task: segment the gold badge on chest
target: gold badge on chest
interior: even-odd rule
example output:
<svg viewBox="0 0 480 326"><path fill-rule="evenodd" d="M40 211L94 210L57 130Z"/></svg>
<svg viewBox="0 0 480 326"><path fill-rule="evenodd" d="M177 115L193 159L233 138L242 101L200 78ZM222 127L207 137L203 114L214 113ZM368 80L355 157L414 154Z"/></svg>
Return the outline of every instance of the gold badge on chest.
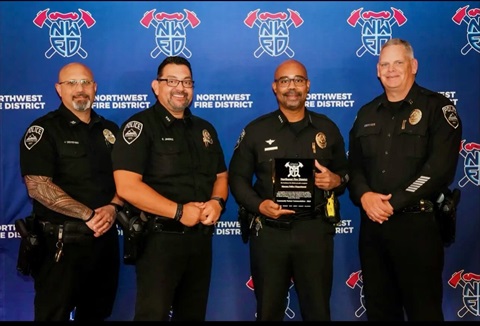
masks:
<svg viewBox="0 0 480 326"><path fill-rule="evenodd" d="M320 149L325 149L327 145L327 141L326 136L324 133L320 132L318 134L317 132L315 139L316 143Z"/></svg>
<svg viewBox="0 0 480 326"><path fill-rule="evenodd" d="M410 114L410 115L408 120L411 125L416 125L422 118L422 112L418 109L414 109Z"/></svg>
<svg viewBox="0 0 480 326"><path fill-rule="evenodd" d="M103 132L103 134L105 138L110 144L114 144L116 139L114 135L110 130L106 129L104 129Z"/></svg>
<svg viewBox="0 0 480 326"><path fill-rule="evenodd" d="M209 132L205 129L203 130L202 131L203 141L205 145L205 147L207 147L211 144L213 144L213 140Z"/></svg>

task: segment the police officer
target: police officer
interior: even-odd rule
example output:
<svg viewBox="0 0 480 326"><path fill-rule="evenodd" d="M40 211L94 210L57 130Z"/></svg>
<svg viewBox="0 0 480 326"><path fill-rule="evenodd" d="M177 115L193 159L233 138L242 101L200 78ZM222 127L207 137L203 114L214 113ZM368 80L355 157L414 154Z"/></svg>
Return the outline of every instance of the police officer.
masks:
<svg viewBox="0 0 480 326"><path fill-rule="evenodd" d="M257 304L257 321L283 321L288 292L292 277L299 300L303 321L330 320L330 299L333 275L333 258L335 225L325 217L326 195L332 192L339 196L346 187L347 173L347 162L343 137L334 122L324 115L308 111L304 105L310 88L310 83L305 66L296 60L287 60L277 67L272 85L279 106L277 110L257 118L244 128L237 142L229 167L229 182L231 191L238 204L257 217L253 231L250 237L250 258L251 272ZM314 175L314 205L320 209L299 213L292 209L285 209L273 199L272 162L278 158L314 159L317 171ZM252 186L252 181L254 174L256 178Z"/></svg>
<svg viewBox="0 0 480 326"><path fill-rule="evenodd" d="M454 105L442 95L419 86L414 80L419 66L409 42L399 39L391 39L382 46L377 66L377 75L385 91L360 109L349 135L349 159L351 174L349 185L351 199L360 209L361 220L359 244L367 318L372 321L403 321L405 312L409 321L443 321L442 302L442 273L444 262L443 246L433 206L440 192L453 182L459 154L462 126Z"/></svg>
<svg viewBox="0 0 480 326"><path fill-rule="evenodd" d="M145 217L147 233L143 251L136 260L137 290L134 320L166 321L170 319L174 321L205 321L212 265L212 237L215 223L220 218L228 193L227 171L223 152L215 129L209 122L193 115L189 108L193 95L194 82L190 63L183 57L167 57L159 65L156 78L150 84L158 101L151 107L130 117L123 125L113 152L114 175L118 193Z"/></svg>
<svg viewBox="0 0 480 326"><path fill-rule="evenodd" d="M115 224L116 208L123 203L116 195L111 162L111 153L118 127L114 122L105 119L94 112L92 107L97 87L91 69L80 63L70 63L61 68L55 88L62 101L58 109L38 118L30 125L20 143L20 167L29 195L33 200L33 217L43 242L42 257L32 273L35 287L35 321L68 321L71 313L75 308L74 321L101 321L110 316L116 295L119 269L119 242Z"/></svg>

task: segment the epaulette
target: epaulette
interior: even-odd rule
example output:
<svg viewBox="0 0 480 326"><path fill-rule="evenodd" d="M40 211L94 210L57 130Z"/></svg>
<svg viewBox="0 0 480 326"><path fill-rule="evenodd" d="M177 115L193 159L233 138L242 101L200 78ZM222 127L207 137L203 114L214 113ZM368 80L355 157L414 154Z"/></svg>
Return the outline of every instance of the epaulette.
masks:
<svg viewBox="0 0 480 326"><path fill-rule="evenodd" d="M60 115L58 110L53 110L55 111L51 111L35 120L35 123L39 123L41 122L50 120Z"/></svg>
<svg viewBox="0 0 480 326"><path fill-rule="evenodd" d="M278 111L273 111L260 116L252 120L247 126L256 124L264 120L271 118L272 116L275 117L278 113Z"/></svg>
<svg viewBox="0 0 480 326"><path fill-rule="evenodd" d="M434 95L438 94L438 93L428 89L421 87L420 88L420 93L424 94L428 96Z"/></svg>
<svg viewBox="0 0 480 326"><path fill-rule="evenodd" d="M313 118L317 118L323 120L331 120L327 115L322 113L311 111L307 110L309 111L307 111L309 115Z"/></svg>

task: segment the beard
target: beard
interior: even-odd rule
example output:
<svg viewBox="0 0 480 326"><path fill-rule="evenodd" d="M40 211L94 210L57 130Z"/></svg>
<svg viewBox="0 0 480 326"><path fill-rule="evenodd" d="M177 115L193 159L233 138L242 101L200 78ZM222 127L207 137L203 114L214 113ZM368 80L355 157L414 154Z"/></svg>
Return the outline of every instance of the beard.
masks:
<svg viewBox="0 0 480 326"><path fill-rule="evenodd" d="M295 110L299 108L303 102L302 98L302 94L301 92L293 91L289 91L281 94L284 96L284 100L282 102L283 106L287 109L291 110ZM287 96L294 95L297 97L295 99L291 99Z"/></svg>
<svg viewBox="0 0 480 326"><path fill-rule="evenodd" d="M90 98L87 96L85 96L81 99L76 101L74 97L73 104L73 106L75 110L82 112L87 110L91 107L91 103L92 105Z"/></svg>
<svg viewBox="0 0 480 326"><path fill-rule="evenodd" d="M169 102L172 111L175 112L182 112L189 106L189 102L188 97L185 97L183 102L181 103L177 103L179 102L172 99L173 98L168 99L168 104Z"/></svg>

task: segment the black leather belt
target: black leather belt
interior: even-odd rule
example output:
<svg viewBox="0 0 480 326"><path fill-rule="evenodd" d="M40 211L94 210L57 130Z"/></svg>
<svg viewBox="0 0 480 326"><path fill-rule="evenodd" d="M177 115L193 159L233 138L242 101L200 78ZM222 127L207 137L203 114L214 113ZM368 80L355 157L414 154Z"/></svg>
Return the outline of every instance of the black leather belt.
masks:
<svg viewBox="0 0 480 326"><path fill-rule="evenodd" d="M67 221L62 224L55 224L51 222L45 221L38 221L41 227L44 235L57 236L60 225L64 225L64 232L68 233L72 233L88 235L93 235L93 231L83 222L75 222Z"/></svg>
<svg viewBox="0 0 480 326"><path fill-rule="evenodd" d="M418 203L410 206L404 207L405 208L399 210L398 212L403 213L429 213L434 211L434 204L430 201L421 199Z"/></svg>
<svg viewBox="0 0 480 326"><path fill-rule="evenodd" d="M279 229L288 230L292 229L293 220L279 220L268 218L264 218L266 219L263 219L265 225L270 227Z"/></svg>
<svg viewBox="0 0 480 326"><path fill-rule="evenodd" d="M284 217L280 219L274 219L263 216L261 220L265 225L270 227L279 229L288 230L292 229L293 223L296 222L310 220L317 218L317 216L315 212L311 212L313 213L294 214L287 217Z"/></svg>
<svg viewBox="0 0 480 326"><path fill-rule="evenodd" d="M39 220L38 222L45 237L58 237L60 226L63 226L63 230L64 234L62 235L64 243L88 243L94 239L94 232L83 222L70 221L66 221L62 224L57 224L47 221L43 221Z"/></svg>
<svg viewBox="0 0 480 326"><path fill-rule="evenodd" d="M162 233L167 233L184 234L194 232L202 232L207 235L213 234L214 226L207 226L199 223L191 227L186 226L182 224L182 223L166 217L149 215L147 214L148 221L147 222L147 229L149 232Z"/></svg>

